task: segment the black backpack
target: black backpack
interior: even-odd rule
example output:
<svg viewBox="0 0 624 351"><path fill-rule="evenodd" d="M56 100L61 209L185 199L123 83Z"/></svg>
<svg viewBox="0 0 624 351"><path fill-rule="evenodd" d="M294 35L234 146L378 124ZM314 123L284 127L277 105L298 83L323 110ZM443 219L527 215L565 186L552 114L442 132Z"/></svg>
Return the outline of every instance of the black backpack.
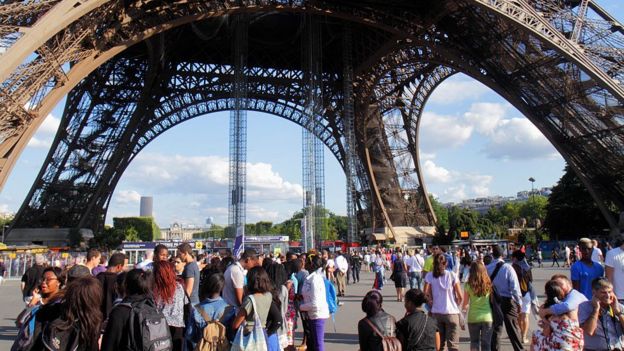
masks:
<svg viewBox="0 0 624 351"><path fill-rule="evenodd" d="M79 329L78 325L74 325L68 328L63 324L65 324L61 319L57 319L48 323L43 327L42 334L42 342L46 350L55 351L77 351L81 345L79 343Z"/></svg>
<svg viewBox="0 0 624 351"><path fill-rule="evenodd" d="M504 263L505 262L498 262L495 269L490 277L492 283L491 287L490 300L490 305L492 312L494 325L499 325L503 323L504 319L504 314L502 310L501 303L502 305L502 299L495 286L494 285L494 280Z"/></svg>
<svg viewBox="0 0 624 351"><path fill-rule="evenodd" d="M130 348L136 351L173 351L173 346L170 331L164 316L156 307L152 299L146 299L139 302L133 303L121 303L118 305L130 308L129 333L131 343Z"/></svg>

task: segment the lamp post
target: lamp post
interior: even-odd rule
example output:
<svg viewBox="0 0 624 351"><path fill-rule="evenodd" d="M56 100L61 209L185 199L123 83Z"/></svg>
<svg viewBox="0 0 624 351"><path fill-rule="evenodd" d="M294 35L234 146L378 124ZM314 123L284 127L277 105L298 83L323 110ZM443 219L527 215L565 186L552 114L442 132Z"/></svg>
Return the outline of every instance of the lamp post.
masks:
<svg viewBox="0 0 624 351"><path fill-rule="evenodd" d="M530 198L529 200L531 204L531 213L534 217L534 227L537 231L537 225L536 227L537 221L535 213L534 192L534 183L536 180L532 177L531 177L528 179L531 183L531 189Z"/></svg>

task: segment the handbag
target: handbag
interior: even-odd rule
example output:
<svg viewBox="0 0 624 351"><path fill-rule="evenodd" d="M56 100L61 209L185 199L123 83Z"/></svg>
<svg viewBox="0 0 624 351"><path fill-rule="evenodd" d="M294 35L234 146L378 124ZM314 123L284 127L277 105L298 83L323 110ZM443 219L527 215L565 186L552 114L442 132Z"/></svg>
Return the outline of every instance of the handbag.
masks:
<svg viewBox="0 0 624 351"><path fill-rule="evenodd" d="M254 326L249 334L245 335L245 331L246 323L243 323L238 329L233 342L232 343L231 351L268 351L267 340L262 324L257 312L256 302L253 295L248 295L249 299L251 300L254 313Z"/></svg>
<svg viewBox="0 0 624 351"><path fill-rule="evenodd" d="M383 351L402 351L402 345L399 339L393 336L384 336L374 324L367 318L364 319L373 330L381 339Z"/></svg>

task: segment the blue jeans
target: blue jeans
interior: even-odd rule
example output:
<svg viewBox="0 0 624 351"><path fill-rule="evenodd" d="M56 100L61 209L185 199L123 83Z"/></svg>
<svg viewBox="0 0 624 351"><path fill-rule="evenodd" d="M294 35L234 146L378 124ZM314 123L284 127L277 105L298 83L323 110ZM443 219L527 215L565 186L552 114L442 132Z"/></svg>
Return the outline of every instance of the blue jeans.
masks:
<svg viewBox="0 0 624 351"><path fill-rule="evenodd" d="M422 290L422 272L410 272L409 275L410 289L417 289Z"/></svg>
<svg viewBox="0 0 624 351"><path fill-rule="evenodd" d="M473 351L489 351L491 348L491 339L493 330L492 326L492 322L482 322L478 323L468 323L468 329L470 337L470 350Z"/></svg>
<svg viewBox="0 0 624 351"><path fill-rule="evenodd" d="M375 287L379 290L382 290L384 283L384 275L381 271L377 271L376 273L375 271L377 286Z"/></svg>

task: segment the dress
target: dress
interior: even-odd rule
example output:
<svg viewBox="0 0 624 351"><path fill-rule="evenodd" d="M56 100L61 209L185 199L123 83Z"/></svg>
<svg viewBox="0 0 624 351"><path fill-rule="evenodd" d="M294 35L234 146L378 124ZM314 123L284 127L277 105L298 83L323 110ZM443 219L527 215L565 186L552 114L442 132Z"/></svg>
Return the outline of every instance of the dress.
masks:
<svg viewBox="0 0 624 351"><path fill-rule="evenodd" d="M537 330L533 334L531 346L531 351L554 351L558 350L563 351L575 351L582 350L584 345L583 338L583 331L580 327L578 321L570 319L562 319L556 318L550 321L551 333L549 336L544 335L541 330Z"/></svg>
<svg viewBox="0 0 624 351"><path fill-rule="evenodd" d="M407 272L405 269L404 263L402 259L398 259L394 262L393 273L393 279L395 283L395 287L398 288L405 288L409 283Z"/></svg>
<svg viewBox="0 0 624 351"><path fill-rule="evenodd" d="M297 316L297 312L295 306L295 290L293 284L288 291L288 305L287 310L285 316L286 336L287 340L287 345L294 345L294 333L296 322Z"/></svg>

